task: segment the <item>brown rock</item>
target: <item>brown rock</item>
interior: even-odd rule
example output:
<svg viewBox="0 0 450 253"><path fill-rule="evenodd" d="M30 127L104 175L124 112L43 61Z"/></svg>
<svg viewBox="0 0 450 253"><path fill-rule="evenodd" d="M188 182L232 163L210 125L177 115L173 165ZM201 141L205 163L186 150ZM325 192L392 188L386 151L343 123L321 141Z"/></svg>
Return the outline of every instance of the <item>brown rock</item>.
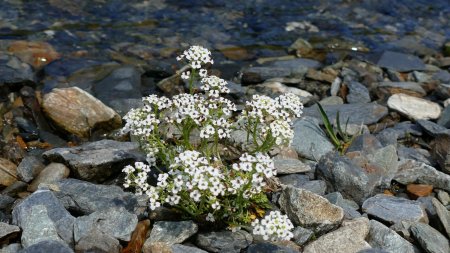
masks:
<svg viewBox="0 0 450 253"><path fill-rule="evenodd" d="M138 253L142 252L142 248L145 242L147 234L149 230L150 224L150 220L143 220L138 223L135 230L132 235L131 239L127 246L127 247L122 250L122 253Z"/></svg>
<svg viewBox="0 0 450 253"><path fill-rule="evenodd" d="M438 163L442 171L443 171L448 174L450 174L450 136L445 134L441 134L440 136L439 134L431 144L431 151L433 157Z"/></svg>
<svg viewBox="0 0 450 253"><path fill-rule="evenodd" d="M76 87L71 88L55 89L43 97L43 108L45 113L60 127L69 132L81 137L88 137L91 131L104 128L104 129L109 130L117 128L121 126L121 118L116 112L88 93Z"/></svg>
<svg viewBox="0 0 450 253"><path fill-rule="evenodd" d="M234 61L245 60L247 60L252 57L245 48L236 46L228 45L218 45L217 47L222 54L227 58Z"/></svg>
<svg viewBox="0 0 450 253"><path fill-rule="evenodd" d="M23 61L31 65L36 68L40 68L59 58L60 58L60 54L49 44L45 42L31 41L13 41L9 47L8 50L18 57Z"/></svg>
<svg viewBox="0 0 450 253"><path fill-rule="evenodd" d="M412 199L416 199L419 197L423 197L427 196L431 194L433 190L433 186L432 185L420 184L408 184L407 187L407 191L408 193Z"/></svg>
<svg viewBox="0 0 450 253"><path fill-rule="evenodd" d="M18 180L17 175L17 167L15 164L8 160L3 158L0 158L0 186L2 186L6 187L11 185Z"/></svg>
<svg viewBox="0 0 450 253"><path fill-rule="evenodd" d="M323 81L326 82L331 83L335 80L336 76L330 73L326 73L321 71L319 71L312 69L308 69L308 71L306 75L307 78L319 81Z"/></svg>
<svg viewBox="0 0 450 253"><path fill-rule="evenodd" d="M43 169L37 177L37 178L33 180L31 184L29 185L27 190L32 192L36 191L41 183L45 183L49 184L54 183L60 180L68 177L70 173L70 169L65 166L64 164L58 163L51 163Z"/></svg>

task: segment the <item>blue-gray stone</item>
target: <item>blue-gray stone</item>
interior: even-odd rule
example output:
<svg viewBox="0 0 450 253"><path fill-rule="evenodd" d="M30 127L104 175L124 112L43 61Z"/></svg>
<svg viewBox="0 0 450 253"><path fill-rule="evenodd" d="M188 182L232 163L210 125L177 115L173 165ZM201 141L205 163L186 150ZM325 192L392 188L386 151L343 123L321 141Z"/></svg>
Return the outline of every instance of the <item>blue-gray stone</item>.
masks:
<svg viewBox="0 0 450 253"><path fill-rule="evenodd" d="M361 83L352 81L347 84L348 90L348 95L346 96L347 102L352 104L365 103L369 103L371 100L369 92L369 90L363 85Z"/></svg>
<svg viewBox="0 0 450 253"><path fill-rule="evenodd" d="M407 54L389 51L385 51L381 56L377 63L378 66L389 69L395 71L403 72L407 72L415 70L425 70L425 65L421 59L416 56Z"/></svg>
<svg viewBox="0 0 450 253"><path fill-rule="evenodd" d="M429 253L446 253L450 252L449 240L435 229L427 224L415 222L410 228L412 235L419 243L424 250Z"/></svg>
<svg viewBox="0 0 450 253"><path fill-rule="evenodd" d="M69 253L73 253L74 251L69 247L65 244L58 241L50 240L46 240L35 244L29 247L24 248L23 250L19 251L19 253Z"/></svg>

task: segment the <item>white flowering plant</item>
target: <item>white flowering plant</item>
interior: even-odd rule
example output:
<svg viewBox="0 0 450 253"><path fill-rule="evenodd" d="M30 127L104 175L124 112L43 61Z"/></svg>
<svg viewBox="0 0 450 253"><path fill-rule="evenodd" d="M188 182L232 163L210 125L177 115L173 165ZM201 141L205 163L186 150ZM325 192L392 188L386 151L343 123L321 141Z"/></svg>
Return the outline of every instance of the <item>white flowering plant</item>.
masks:
<svg viewBox="0 0 450 253"><path fill-rule="evenodd" d="M292 120L301 115L303 106L299 98L292 94L284 94L274 99L267 96L254 95L252 101L247 102L245 108L238 114L235 104L222 95L229 93L226 81L216 76L209 75L205 66L213 64L210 51L200 46L192 46L176 59L180 61L187 61L189 69L178 75L189 84L189 93L178 94L170 98L153 95L143 98L143 107L131 110L124 118L126 122L123 131L128 131L139 142L142 149L147 155L147 164L140 162L125 167L122 171L126 174L124 187L134 189L136 193L148 195L151 210L164 205L177 208L193 219L227 224L231 229L250 223L258 217L262 217L264 213L271 206L266 194L270 189L266 182L277 174L272 159L268 154L273 148L290 145L293 137ZM245 145L232 140L234 131L244 131L246 135ZM194 89L194 82L201 84L199 90ZM157 175L153 183L150 175Z"/></svg>

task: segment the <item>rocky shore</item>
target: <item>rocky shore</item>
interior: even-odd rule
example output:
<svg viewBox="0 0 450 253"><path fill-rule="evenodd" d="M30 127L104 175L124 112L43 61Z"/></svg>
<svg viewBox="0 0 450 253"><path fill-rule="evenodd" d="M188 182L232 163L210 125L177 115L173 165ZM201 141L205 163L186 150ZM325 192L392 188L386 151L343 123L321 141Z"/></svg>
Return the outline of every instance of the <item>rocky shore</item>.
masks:
<svg viewBox="0 0 450 253"><path fill-rule="evenodd" d="M8 3L0 14L0 40L0 253L30 252L134 252L199 252L300 252L311 253L344 252L409 252L448 253L450 248L450 30L445 26L449 7L440 9L441 0L427 10L421 8L422 21L407 22L414 6L405 7L400 0L390 9L370 1L338 3L341 8L332 14L332 1L314 4L303 20L293 21L288 11L277 20L265 20L268 27L284 23L272 33L266 31L262 21L249 19L250 7L238 4L235 9L216 0L206 7L194 2L187 8L167 1L132 2L122 8L125 14L136 11L133 29L125 29L118 22L108 28L106 14L89 5L76 6L59 1L48 1L50 10L66 8L70 15L62 25L55 14L41 28L30 21L28 35L20 35L17 20L35 4L28 6ZM291 219L295 226L293 239L287 242L271 243L252 235L246 228L236 231L209 228L190 220L183 220L177 211L163 207L150 212L147 196L137 196L123 189L123 167L136 161L145 161L145 155L140 151L136 142L120 131L123 116L132 108L141 106L141 97L152 94L171 96L186 88L171 57L192 42L210 46L219 60L210 71L228 80L231 98L240 107L255 94L274 96L289 92L301 97L305 107L302 117L294 123L294 138L291 148L277 151L274 158L281 190L271 196L271 202ZM169 35L161 21L144 23L144 9L157 16L162 13L170 14L184 8L195 9L212 11L212 21L222 17L225 28L205 27L193 21L193 35ZM317 105L319 101L331 121L335 122L339 111L341 124L348 123L345 131L355 139L340 153L327 135ZM84 27L71 35L70 22L98 10L104 30ZM137 43L114 39L114 29L129 36L134 33ZM240 35L231 32L246 21L251 29ZM151 27L160 37L154 41L147 37ZM255 17L259 19L268 3L262 2ZM101 36L112 39L108 45L100 45ZM236 133L232 137L238 142L246 138ZM91 41L98 39L95 43L79 44L82 38ZM36 20L43 18L34 13L29 15ZM418 0L415 7L427 6ZM334 31L343 36L332 36ZM283 8L274 8L270 14ZM396 26L392 21L400 18Z"/></svg>

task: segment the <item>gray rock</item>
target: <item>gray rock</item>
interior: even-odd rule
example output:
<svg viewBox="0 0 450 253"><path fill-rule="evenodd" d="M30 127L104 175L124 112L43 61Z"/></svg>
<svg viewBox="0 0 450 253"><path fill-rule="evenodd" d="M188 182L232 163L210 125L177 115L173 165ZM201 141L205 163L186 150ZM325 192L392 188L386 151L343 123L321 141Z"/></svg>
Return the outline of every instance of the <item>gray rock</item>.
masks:
<svg viewBox="0 0 450 253"><path fill-rule="evenodd" d="M448 107L445 107L441 114L440 118L438 119L437 124L438 124L448 129L450 128L450 106L446 106Z"/></svg>
<svg viewBox="0 0 450 253"><path fill-rule="evenodd" d="M75 252L86 252L107 253L120 253L122 248L119 241L113 237L109 235L97 230L94 228L85 236L79 240L75 246Z"/></svg>
<svg viewBox="0 0 450 253"><path fill-rule="evenodd" d="M439 166L442 171L448 174L450 174L450 134L443 134L436 136L436 138L432 141L430 146L432 154L432 156Z"/></svg>
<svg viewBox="0 0 450 253"><path fill-rule="evenodd" d="M16 199L4 194L0 194L0 210L10 209Z"/></svg>
<svg viewBox="0 0 450 253"><path fill-rule="evenodd" d="M43 154L44 158L53 162L63 163L69 167L76 177L88 181L93 181L100 182L105 180L111 176L117 174L122 170L124 166L138 160L143 160L142 156L138 151L138 144L131 142L121 142L109 140L102 140L97 142L87 143L77 147L69 148L58 148L47 151Z"/></svg>
<svg viewBox="0 0 450 253"><path fill-rule="evenodd" d="M265 242L263 242L259 243L253 244L249 246L246 252L249 253L294 253L298 252L298 251L288 247L282 246L277 245Z"/></svg>
<svg viewBox="0 0 450 253"><path fill-rule="evenodd" d="M275 67L264 66L260 67L251 67L243 71L241 81L242 84L256 84L261 83L268 79L279 77L286 77L291 75L291 69L283 67Z"/></svg>
<svg viewBox="0 0 450 253"><path fill-rule="evenodd" d="M427 150L419 148L408 147L401 145L397 148L397 151L399 159L400 160L406 160L408 159L413 160L424 163L428 165L432 166L433 163L431 155Z"/></svg>
<svg viewBox="0 0 450 253"><path fill-rule="evenodd" d="M5 54L0 55L0 85L5 84L16 84L21 83L26 84L33 83L37 80L30 65L20 61L17 57Z"/></svg>
<svg viewBox="0 0 450 253"><path fill-rule="evenodd" d="M378 174L374 174L369 171L364 170L352 162L349 158L341 156L337 153L330 153L322 157L317 167L316 173L319 179L324 180L327 184L327 189L332 192L337 191L341 193L346 198L353 200L359 204L363 204L361 203L376 191L376 187L380 184L381 176Z"/></svg>
<svg viewBox="0 0 450 253"><path fill-rule="evenodd" d="M69 247L65 244L58 241L52 240L46 240L39 242L29 247L24 248L23 250L19 251L19 253L69 253L73 253L74 251Z"/></svg>
<svg viewBox="0 0 450 253"><path fill-rule="evenodd" d="M12 213L13 219L13 224L18 225L23 231L31 236L35 236L33 231L39 232L42 226L48 227L49 231L54 228L56 231L56 236L62 238L67 244L72 245L73 241L73 224L75 219L64 207L58 200L53 193L47 190L39 190L29 196L14 208ZM22 235L22 244L24 239ZM42 231L42 233L46 233L46 231ZM32 216L37 215L37 218ZM37 209L33 207L38 206Z"/></svg>
<svg viewBox="0 0 450 253"><path fill-rule="evenodd" d="M383 146L380 142L374 135L370 134L365 134L357 136L356 136L347 149L346 153L358 151L363 153L366 154L373 154L377 151L383 147Z"/></svg>
<svg viewBox="0 0 450 253"><path fill-rule="evenodd" d="M392 110L396 111L405 116L413 120L418 120L422 119L425 120L432 119L438 119L441 113L441 108L438 104L425 99L420 98L401 93L397 93L389 97L387 101L387 106Z"/></svg>
<svg viewBox="0 0 450 253"><path fill-rule="evenodd" d="M8 237L14 234L18 234L20 232L20 228L17 226L12 225L2 222L0 222L0 240L2 240L6 237Z"/></svg>
<svg viewBox="0 0 450 253"><path fill-rule="evenodd" d="M131 109L139 107L141 104L142 93L141 92L141 74L134 66L123 66L114 70L102 80L96 83L93 88L93 92L97 98L123 116Z"/></svg>
<svg viewBox="0 0 450 253"><path fill-rule="evenodd" d="M398 92L399 90L403 91L403 93L414 95L424 96L426 95L426 91L421 87L419 83L413 82L380 82L378 85L378 89L382 90L386 90L388 91L384 93L391 94L399 93Z"/></svg>
<svg viewBox="0 0 450 253"><path fill-rule="evenodd" d="M394 177L397 172L398 168L398 161L397 150L394 145L388 145L388 146L381 148L377 150L372 154L368 154L367 157L369 163L375 165L380 168L379 173L381 174L382 178L381 186L386 188L390 186L392 178Z"/></svg>
<svg viewBox="0 0 450 253"><path fill-rule="evenodd" d="M437 197L441 202L444 206L449 205L450 203L450 196L446 191L438 190L437 191Z"/></svg>
<svg viewBox="0 0 450 253"><path fill-rule="evenodd" d="M293 240L296 244L301 246L303 245L310 240L311 240L314 234L314 233L312 230L304 228L300 226L297 226L293 231L293 236L294 234Z"/></svg>
<svg viewBox="0 0 450 253"><path fill-rule="evenodd" d="M348 90L348 94L346 97L348 103L355 104L364 103L368 103L371 101L369 91L365 86L358 82L350 82L347 84Z"/></svg>
<svg viewBox="0 0 450 253"><path fill-rule="evenodd" d="M198 248L184 245L180 244L175 244L171 246L172 253L207 253L207 252Z"/></svg>
<svg viewBox="0 0 450 253"><path fill-rule="evenodd" d="M365 249L357 252L360 253L391 253L389 252L381 249L375 248L371 248L369 249Z"/></svg>
<svg viewBox="0 0 450 253"><path fill-rule="evenodd" d="M64 206L69 210L86 215L97 211L101 211L110 208L118 208L122 207L131 212L133 212L138 203L136 196L132 193L124 192L120 187L111 185L98 185L74 179L64 179L57 183L58 188L59 191L55 192L55 195Z"/></svg>
<svg viewBox="0 0 450 253"><path fill-rule="evenodd" d="M421 127L408 121L406 121L397 124L393 127L385 129L380 132L376 135L377 138L383 146L391 145L397 145L397 139L401 139L406 137L410 135L420 136L422 135L422 131Z"/></svg>
<svg viewBox="0 0 450 253"><path fill-rule="evenodd" d="M334 147L331 143L326 135L320 127L317 120L311 118L305 117L301 119L296 121L293 126L294 130L294 137L291 145L297 152L301 156L308 159L313 160L318 160L324 155L334 149Z"/></svg>
<svg viewBox="0 0 450 253"><path fill-rule="evenodd" d="M274 164L278 175L287 174L300 173L304 173L309 172L312 170L310 166L309 165L304 163L297 159L274 159Z"/></svg>
<svg viewBox="0 0 450 253"><path fill-rule="evenodd" d="M330 97L326 97L319 101L322 106L327 105L339 105L344 104L344 102L342 98L338 96L328 96Z"/></svg>
<svg viewBox="0 0 450 253"><path fill-rule="evenodd" d="M413 221L428 222L428 218L426 213L420 202L381 194L375 196L368 199L364 202L362 206L362 210L369 215L376 217L376 218L392 224L397 223L403 221Z"/></svg>
<svg viewBox="0 0 450 253"><path fill-rule="evenodd" d="M422 72L417 71L413 71L413 73L412 73L414 78L416 82L422 83L430 81L431 76L429 74Z"/></svg>
<svg viewBox="0 0 450 253"><path fill-rule="evenodd" d="M381 223L374 220L370 220L370 228L368 236L366 237L366 241L374 248L378 248L384 250L388 252L403 253L415 253L414 247L411 243L404 239L394 231L385 226Z"/></svg>
<svg viewBox="0 0 450 253"><path fill-rule="evenodd" d="M357 210L359 209L359 205L355 202L351 200L344 199L342 195L338 192L334 192L326 195L324 197L328 199L331 203L340 207L344 210L344 218L347 219L352 219L356 218L361 217L361 215Z"/></svg>
<svg viewBox="0 0 450 253"><path fill-rule="evenodd" d="M196 242L197 246L206 250L210 252L239 253L243 249L247 247L252 243L253 239L251 235L245 231L241 230L236 232L226 231L215 232L203 233L197 235Z"/></svg>
<svg viewBox="0 0 450 253"><path fill-rule="evenodd" d="M26 156L17 167L17 175L19 176L20 180L25 182L28 183L34 179L44 168L45 166L40 159L34 156Z"/></svg>
<svg viewBox="0 0 450 253"><path fill-rule="evenodd" d="M439 70L439 71L435 73L432 77L434 80L438 80L442 83L450 83L450 73L447 71L443 70Z"/></svg>
<svg viewBox="0 0 450 253"><path fill-rule="evenodd" d="M134 214L129 213L129 212L122 208L111 208L95 212L87 216L82 216L77 218L74 225L74 238L76 243L82 238L86 236L93 229L95 229L114 238L124 241L130 241L131 235L135 229L138 222L137 216Z"/></svg>
<svg viewBox="0 0 450 253"><path fill-rule="evenodd" d="M368 125L376 123L382 118L388 114L388 110L387 108L376 103L372 102L373 103L357 104L328 105L323 105L324 110L328 116L331 122L335 122L337 113L339 110L340 118L340 122L343 124L348 121L349 124L358 124ZM322 121L318 108L316 105L309 107L304 109L303 116L310 116Z"/></svg>
<svg viewBox="0 0 450 253"><path fill-rule="evenodd" d="M443 134L450 135L450 129L448 129L442 126L430 121L426 120L418 120L416 123L429 135L433 137L435 137L441 134Z"/></svg>
<svg viewBox="0 0 450 253"><path fill-rule="evenodd" d="M353 252L357 252L361 250L370 248L370 245L364 240L367 235L369 231L369 221L366 217L362 217L351 221L345 222L343 224L340 228L334 231L320 237L316 240L308 244L304 249L303 253L328 253Z"/></svg>
<svg viewBox="0 0 450 253"><path fill-rule="evenodd" d="M310 181L310 177L308 175L298 174L288 174L290 175L285 175L279 176L280 183L284 184L285 185L291 185L298 188L301 188L302 185L309 181Z"/></svg>
<svg viewBox="0 0 450 253"><path fill-rule="evenodd" d="M439 188L450 192L450 175L445 174L426 164L416 161L407 159L400 161L398 166L398 170L396 174L393 179L400 183L404 185L415 183L432 185L436 188Z"/></svg>
<svg viewBox="0 0 450 253"><path fill-rule="evenodd" d="M413 238L412 240L410 232L409 230L413 222L407 221L403 221L396 223L389 227L405 239L409 241L413 241Z"/></svg>
<svg viewBox="0 0 450 253"><path fill-rule="evenodd" d="M51 163L42 170L39 174L31 183L28 187L28 191L33 192L37 190L39 185L42 184L48 184L55 183L60 180L68 177L70 172L69 168L67 168L64 164L58 163Z"/></svg>
<svg viewBox="0 0 450 253"><path fill-rule="evenodd" d="M8 245L7 245L1 248L0 251L2 253L18 253L22 248L21 244L19 243L13 243Z"/></svg>
<svg viewBox="0 0 450 253"><path fill-rule="evenodd" d="M21 220L21 227L23 231L21 238L21 243L25 248L42 241L52 240L57 241L64 243L64 242L58 235L57 229L55 225L49 217L47 213L46 207L42 205L36 205L32 206L28 216Z"/></svg>
<svg viewBox="0 0 450 253"><path fill-rule="evenodd" d="M389 69L395 71L403 72L407 72L415 70L425 70L425 66L421 59L413 55L406 54L395 52L385 51L381 56L377 63L378 66Z"/></svg>
<svg viewBox="0 0 450 253"><path fill-rule="evenodd" d="M279 200L280 208L284 211L294 224L303 227L313 229L315 233L322 234L335 228L341 223L344 215L342 208L339 207L332 204L326 199L309 191L289 186L288 186L283 189Z"/></svg>
<svg viewBox="0 0 450 253"><path fill-rule="evenodd" d="M144 248L150 248L152 244L157 243L164 243L170 246L176 244L182 243L183 242L198 232L198 226L192 221L183 221L175 222L163 221L159 221L154 224L149 237L144 244Z"/></svg>
<svg viewBox="0 0 450 253"><path fill-rule="evenodd" d="M446 253L450 252L449 242L446 237L441 234L436 230L432 227L426 224L422 223L414 223L410 229L413 236L419 243L426 252L431 253Z"/></svg>
<svg viewBox="0 0 450 253"><path fill-rule="evenodd" d="M444 229L448 236L449 238L450 236L450 213L437 199L433 198L432 201L433 207L434 207L438 217Z"/></svg>

